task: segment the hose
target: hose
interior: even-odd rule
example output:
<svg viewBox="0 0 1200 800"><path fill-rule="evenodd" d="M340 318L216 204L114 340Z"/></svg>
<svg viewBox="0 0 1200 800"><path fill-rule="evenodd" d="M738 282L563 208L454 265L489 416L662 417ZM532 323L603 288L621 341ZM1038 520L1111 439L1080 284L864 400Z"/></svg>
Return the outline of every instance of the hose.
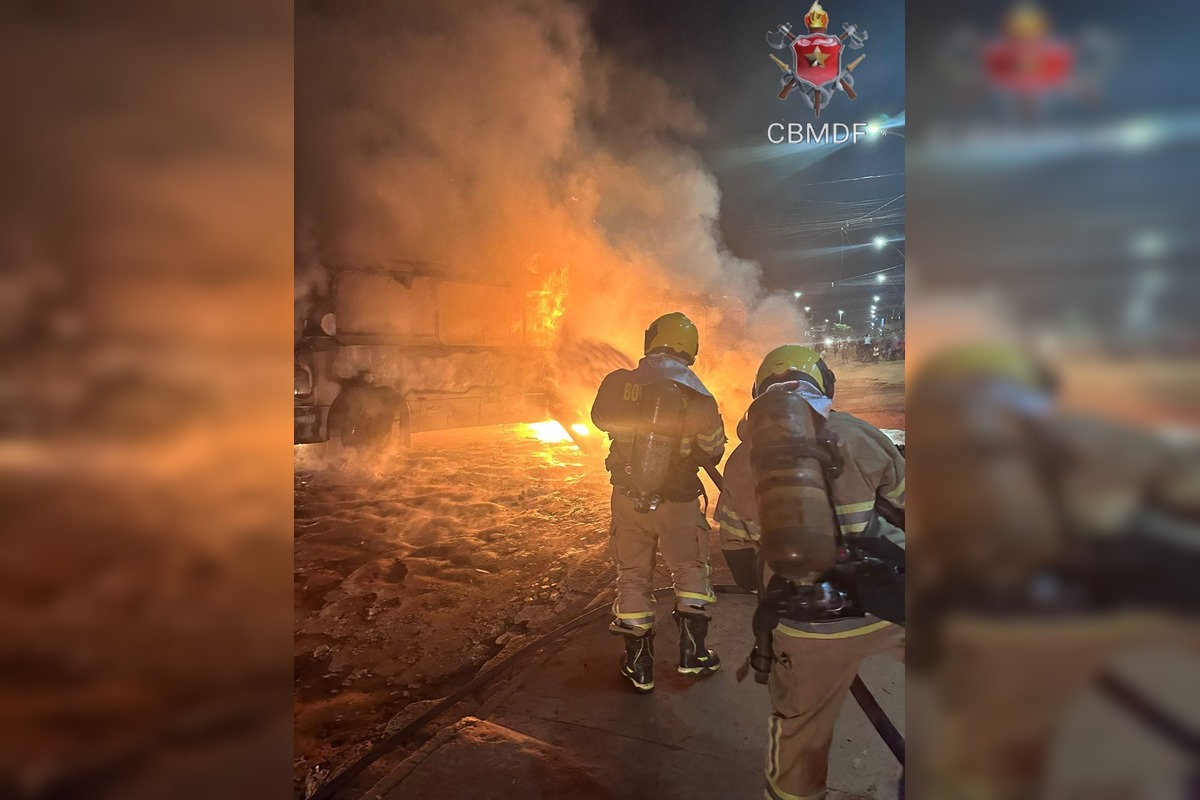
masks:
<svg viewBox="0 0 1200 800"><path fill-rule="evenodd" d="M606 615L609 610L606 604L601 604L579 615L522 647L496 664L478 674L464 685L409 722L384 738L356 760L320 787L308 800L334 800L338 791L351 780L384 755L414 736L419 730L475 691L491 682L512 666L554 640ZM860 678L856 676L850 691L899 763L904 765L905 743L901 735ZM736 584L718 584L713 586L713 592L720 594L754 594ZM655 597L666 595L674 590L670 586L654 590Z"/></svg>
<svg viewBox="0 0 1200 800"><path fill-rule="evenodd" d="M851 692L858 704L901 766L905 766L905 740L893 723L883 710L860 676L856 675L851 686Z"/></svg>
<svg viewBox="0 0 1200 800"><path fill-rule="evenodd" d="M1139 719L1150 729L1194 759L1200 760L1200 733L1167 712L1123 678L1114 672L1108 670L1099 677L1097 687L1102 693Z"/></svg>
<svg viewBox="0 0 1200 800"><path fill-rule="evenodd" d="M441 700L420 715L385 737L352 763L324 784L310 796L308 800L333 800L339 790L360 773L384 755L409 739L422 728L469 695L492 681L521 660L552 641L588 623L604 617L609 611L608 605L600 605L579 615L522 647L496 664L478 674L464 685ZM749 594L737 585L713 585L714 592L726 594ZM655 596L664 595L673 591L670 587L655 589Z"/></svg>

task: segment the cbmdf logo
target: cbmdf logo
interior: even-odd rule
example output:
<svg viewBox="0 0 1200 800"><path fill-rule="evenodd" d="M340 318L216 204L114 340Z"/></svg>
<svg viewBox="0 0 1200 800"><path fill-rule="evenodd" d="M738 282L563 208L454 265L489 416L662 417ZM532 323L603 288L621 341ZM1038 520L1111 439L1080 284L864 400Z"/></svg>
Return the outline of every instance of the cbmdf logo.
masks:
<svg viewBox="0 0 1200 800"><path fill-rule="evenodd" d="M791 50L791 65L771 53L770 57L782 69L780 100L787 99L793 91L798 91L818 118L822 109L828 106L837 90L843 92L852 100L857 97L852 73L865 57L865 53L846 64L846 51L862 49L868 37L867 32L850 23L843 23L843 32L839 37L828 33L829 16L817 0L803 18L808 34L796 35L788 23L783 23L766 35L767 43L775 50Z"/></svg>

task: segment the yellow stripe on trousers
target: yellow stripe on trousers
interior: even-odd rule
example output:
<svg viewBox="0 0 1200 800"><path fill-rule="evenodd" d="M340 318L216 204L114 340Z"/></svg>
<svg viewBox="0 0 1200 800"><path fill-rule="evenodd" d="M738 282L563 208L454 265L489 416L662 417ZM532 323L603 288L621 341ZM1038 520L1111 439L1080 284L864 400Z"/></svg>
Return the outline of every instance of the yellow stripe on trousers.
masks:
<svg viewBox="0 0 1200 800"><path fill-rule="evenodd" d="M849 630L827 633L819 633L792 628L782 623L776 626L776 630L785 635L795 638L820 639L841 639L854 637L880 630L893 623L886 620L882 620L861 627Z"/></svg>

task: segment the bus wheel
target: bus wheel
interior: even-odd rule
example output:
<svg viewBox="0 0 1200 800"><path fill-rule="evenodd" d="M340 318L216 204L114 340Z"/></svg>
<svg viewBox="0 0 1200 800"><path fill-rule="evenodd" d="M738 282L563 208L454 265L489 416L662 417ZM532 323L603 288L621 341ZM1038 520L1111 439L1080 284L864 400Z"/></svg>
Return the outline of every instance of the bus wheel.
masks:
<svg viewBox="0 0 1200 800"><path fill-rule="evenodd" d="M330 410L330 431L332 436L337 436L342 444L348 447L372 449L386 446L394 436L397 418L397 405L393 395L389 390L370 387L352 387L338 396Z"/></svg>

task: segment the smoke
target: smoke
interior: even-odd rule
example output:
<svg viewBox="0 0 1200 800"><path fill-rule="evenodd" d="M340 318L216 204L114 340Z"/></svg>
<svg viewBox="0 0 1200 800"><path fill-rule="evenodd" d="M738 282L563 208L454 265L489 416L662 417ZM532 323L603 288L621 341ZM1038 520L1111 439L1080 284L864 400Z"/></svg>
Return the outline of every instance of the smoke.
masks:
<svg viewBox="0 0 1200 800"><path fill-rule="evenodd" d="M297 227L308 239L298 245L298 306L325 291L307 267L336 262L377 265L403 258L442 264L474 278L517 287L540 287L565 268L570 283L559 331L566 352L579 340L598 340L631 357L639 355L645 325L685 292L737 297L746 304L753 325L701 327L702 356L697 368L706 379L735 362L742 373L746 359L724 356L732 348L760 354L803 330L793 304L763 296L757 265L730 255L714 231L721 201L718 186L688 143L704 131L704 123L693 104L662 78L607 55L591 38L586 8L564 0L452 0L435 4L406 0L391 4L305 2L297 11ZM343 300L369 307L374 290ZM480 309L478 298L463 292L466 314ZM728 380L744 389L750 375Z"/></svg>

